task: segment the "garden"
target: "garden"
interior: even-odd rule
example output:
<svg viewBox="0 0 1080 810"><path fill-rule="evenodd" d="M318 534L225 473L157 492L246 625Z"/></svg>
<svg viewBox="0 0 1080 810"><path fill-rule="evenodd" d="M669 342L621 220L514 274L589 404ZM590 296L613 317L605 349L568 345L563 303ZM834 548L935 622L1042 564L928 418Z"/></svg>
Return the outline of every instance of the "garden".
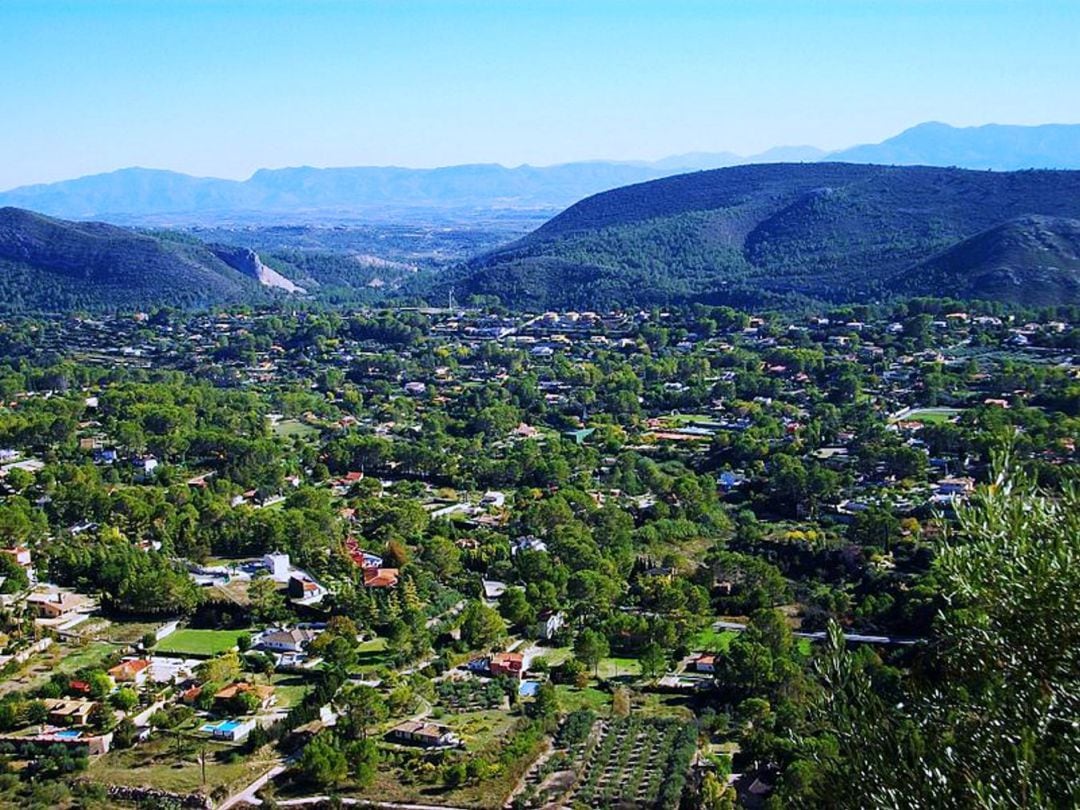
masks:
<svg viewBox="0 0 1080 810"><path fill-rule="evenodd" d="M570 804L591 807L643 807L678 808L688 769L696 748L697 724L664 719L644 719L637 716L603 721L594 743L583 752L584 764L570 798Z"/></svg>
<svg viewBox="0 0 1080 810"><path fill-rule="evenodd" d="M461 680L445 680L437 683L436 688L440 703L452 711L457 712L481 709L493 709L505 706L508 692L505 684L497 680L482 681L475 679L463 679ZM511 689L516 690L518 684L511 682Z"/></svg>

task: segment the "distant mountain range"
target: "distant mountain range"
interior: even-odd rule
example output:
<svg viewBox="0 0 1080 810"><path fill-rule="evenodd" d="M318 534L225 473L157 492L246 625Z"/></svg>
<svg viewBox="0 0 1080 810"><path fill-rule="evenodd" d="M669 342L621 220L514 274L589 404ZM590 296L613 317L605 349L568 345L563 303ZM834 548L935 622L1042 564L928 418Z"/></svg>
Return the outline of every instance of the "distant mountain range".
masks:
<svg viewBox="0 0 1080 810"><path fill-rule="evenodd" d="M261 255L248 247L200 241L190 234L130 229L102 223L66 221L15 208L0 208L0 312L148 309L160 305L194 308L236 303L268 303L294 293L333 302L374 303L392 298L443 302L452 287L458 300L481 295L521 309L599 309L695 302L784 307L813 301L868 302L909 295L979 299L1031 305L1080 304L1080 171L988 172L940 168L821 163L751 165L691 173L615 189L582 200L520 240L443 271L417 273L407 266L344 253L272 249Z"/></svg>
<svg viewBox="0 0 1080 810"><path fill-rule="evenodd" d="M263 169L244 181L194 177L170 171L134 168L43 185L27 186L0 193L0 206L15 206L69 219L100 219L120 224L186 225L231 222L329 222L356 219L402 220L437 217L452 212L528 211L548 216L584 197L613 188L687 172L756 163L834 161L1007 170L1030 168L1080 169L1080 125L952 127L937 123L921 124L879 144L860 146L829 154L809 146L781 147L750 157L721 152L679 155L652 162L583 162L544 167L520 166L511 168L490 164L421 169L386 167Z"/></svg>
<svg viewBox="0 0 1080 810"><path fill-rule="evenodd" d="M1080 125L1051 124L1036 126L1012 126L991 124L977 127L955 128L943 123L929 122L914 127L878 144L858 146L832 153L826 157L829 161L891 165L923 165L1006 171L1029 169L1080 169Z"/></svg>
<svg viewBox="0 0 1080 810"><path fill-rule="evenodd" d="M694 301L754 306L791 303L809 298L839 302L880 300L895 295L950 296L1039 305L1080 303L1080 171L981 172L946 168L807 163L742 166L678 176L612 190L581 201L521 240L476 259L441 279L432 296L453 285L460 300L470 294L496 297L508 306L537 309L641 306Z"/></svg>

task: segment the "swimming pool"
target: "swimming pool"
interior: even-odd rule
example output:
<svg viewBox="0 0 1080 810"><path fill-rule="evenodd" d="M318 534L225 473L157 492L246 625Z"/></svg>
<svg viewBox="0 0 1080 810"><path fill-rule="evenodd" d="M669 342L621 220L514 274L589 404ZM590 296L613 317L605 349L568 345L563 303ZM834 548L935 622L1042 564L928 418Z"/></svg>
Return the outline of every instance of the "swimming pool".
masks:
<svg viewBox="0 0 1080 810"><path fill-rule="evenodd" d="M212 724L207 724L201 727L201 731L209 733L213 733L217 732L224 733L230 733L242 725L241 721L235 720L227 720Z"/></svg>
<svg viewBox="0 0 1080 810"><path fill-rule="evenodd" d="M77 739L81 737L82 732L77 730L68 729L55 732L54 736L61 739L70 740Z"/></svg>

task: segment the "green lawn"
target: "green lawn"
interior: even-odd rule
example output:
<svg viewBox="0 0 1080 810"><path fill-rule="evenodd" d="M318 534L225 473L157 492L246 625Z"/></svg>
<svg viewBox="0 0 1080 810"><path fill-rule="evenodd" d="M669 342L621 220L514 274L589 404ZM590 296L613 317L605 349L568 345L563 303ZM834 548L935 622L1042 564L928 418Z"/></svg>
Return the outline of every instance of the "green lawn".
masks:
<svg viewBox="0 0 1080 810"><path fill-rule="evenodd" d="M731 643L738 635L738 631L728 629L722 630L715 630L711 628L707 628L695 635L691 642L691 649L696 652L705 652L726 653ZM809 656L812 649L812 640L805 638L796 638L795 643L796 648L805 656Z"/></svg>
<svg viewBox="0 0 1080 810"><path fill-rule="evenodd" d="M388 641L380 636L360 643L357 648L357 663L352 671L359 673L368 671L375 668L386 665L388 660Z"/></svg>
<svg viewBox="0 0 1080 810"><path fill-rule="evenodd" d="M272 434L278 437L287 438L299 436L305 439L311 439L317 437L319 433L318 428L295 419L283 419L272 425L271 430Z"/></svg>
<svg viewBox="0 0 1080 810"><path fill-rule="evenodd" d="M238 637L250 631L242 630L214 630L185 628L176 631L155 645L154 651L160 653L171 653L204 657L212 657L228 651L236 647Z"/></svg>
<svg viewBox="0 0 1080 810"><path fill-rule="evenodd" d="M916 409L903 417L903 421L921 422L925 424L938 424L950 421L961 413L959 409L943 407Z"/></svg>
<svg viewBox="0 0 1080 810"><path fill-rule="evenodd" d="M606 711L611 702L612 696L608 693L593 687L587 687L581 690L569 685L557 685L556 690L561 711L568 712L583 708L589 708L599 712Z"/></svg>
<svg viewBox="0 0 1080 810"><path fill-rule="evenodd" d="M680 427L703 422L712 422L716 421L715 417L705 414L671 414L660 418L664 424L674 427Z"/></svg>
<svg viewBox="0 0 1080 810"><path fill-rule="evenodd" d="M598 677L602 679L607 679L628 676L639 676L641 671L640 662L635 658L609 657L601 660L598 669Z"/></svg>
<svg viewBox="0 0 1080 810"><path fill-rule="evenodd" d="M709 627L697 633L691 641L691 647L692 651L721 653L727 651L731 642L737 635L737 631L731 630L719 630Z"/></svg>
<svg viewBox="0 0 1080 810"><path fill-rule="evenodd" d="M275 688L276 708L288 709L299 704L311 689L312 685L303 676L284 674L278 674L271 678L270 682Z"/></svg>

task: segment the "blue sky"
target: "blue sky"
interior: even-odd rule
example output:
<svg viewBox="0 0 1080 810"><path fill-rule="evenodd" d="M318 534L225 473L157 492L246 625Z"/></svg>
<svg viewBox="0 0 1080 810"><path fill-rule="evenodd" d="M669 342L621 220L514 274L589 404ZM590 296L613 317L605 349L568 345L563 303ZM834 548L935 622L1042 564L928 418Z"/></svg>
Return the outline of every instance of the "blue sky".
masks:
<svg viewBox="0 0 1080 810"><path fill-rule="evenodd" d="M140 165L238 179L261 167L395 164L418 167L473 162L548 164L589 158L650 159L688 151L754 152L779 144L813 144L827 149L880 140L922 120L941 120L952 124L1078 122L1080 113L1080 2L977 0L640 1L636 0L428 0L206 2L2 0L0 21L0 188Z"/></svg>

